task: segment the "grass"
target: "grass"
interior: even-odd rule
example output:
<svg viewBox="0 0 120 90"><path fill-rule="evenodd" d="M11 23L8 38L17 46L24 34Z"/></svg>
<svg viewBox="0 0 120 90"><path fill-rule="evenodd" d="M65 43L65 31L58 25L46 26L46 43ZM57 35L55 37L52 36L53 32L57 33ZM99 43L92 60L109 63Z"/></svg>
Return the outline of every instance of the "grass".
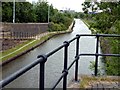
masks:
<svg viewBox="0 0 120 90"><path fill-rule="evenodd" d="M3 56L12 52L16 50L26 44L32 41L33 40L27 40L27 41L22 43L22 44L17 45L16 47L6 50L3 52L2 53Z"/></svg>
<svg viewBox="0 0 120 90"><path fill-rule="evenodd" d="M10 58L14 57L19 54L29 49L34 45L37 44L38 40L37 40L34 42L24 47L23 46L33 41L34 40L29 40L11 49L7 50L6 51L2 53L2 56L6 55L12 52L13 52L15 53L13 53L7 56L2 58L2 61L8 60ZM18 50L19 48L23 47L22 49ZM18 51L16 51L17 49ZM15 52L13 51L15 51L17 52Z"/></svg>
<svg viewBox="0 0 120 90"><path fill-rule="evenodd" d="M0 57L3 63L3 61L5 61L11 58L16 56L16 55L18 55L23 52L37 45L43 41L46 40L50 37L54 35L54 33L51 33L40 38L40 39L37 40L27 40L27 41L21 44L17 45L16 47L12 48L1 53L2 54L1 57ZM26 45L26 44L29 44L29 45ZM5 55L8 55L8 56L5 56ZM32 42L31 44L30 42ZM22 49L21 47L23 47ZM17 49L18 51L16 51ZM14 52L13 54L12 52ZM10 54L11 52L12 54ZM9 56L8 54L10 54ZM4 55L5 57L3 57ZM29 43L30 43L30 44ZM26 46L25 45L26 45ZM25 47L24 47L25 46ZM21 49L20 48L21 48ZM19 49L19 50L18 50ZM16 52L15 52L16 51ZM3 57L3 58L2 58Z"/></svg>
<svg viewBox="0 0 120 90"><path fill-rule="evenodd" d="M37 40L28 40L25 42L22 43L22 44L20 44L14 47L14 48L9 49L1 53L0 53L1 54L0 57L2 62L6 61L7 60L11 58L14 57L22 53L22 52L25 52L26 50L29 50L31 48L39 44L45 40L49 39L50 37L52 37L53 35L60 34L61 33L62 34L63 32L52 32L42 37L40 39L37 39ZM26 44L29 44L29 45L26 45ZM66 31L65 33L67 33ZM21 47L23 47L22 49ZM14 52L13 54L12 52ZM12 54L10 54L11 52ZM9 53L10 55L8 55ZM32 42L32 43L31 43ZM30 43L30 44L29 43ZM20 49L21 48L21 49ZM18 49L19 49L19 50ZM7 55L7 56L6 56ZM4 57L5 56L5 57ZM3 58L2 58L3 57Z"/></svg>
<svg viewBox="0 0 120 90"><path fill-rule="evenodd" d="M10 49L3 52L0 52L0 58L3 63L5 61L20 54L23 52L26 52L24 51L28 50L33 47L48 39L53 36L56 35L67 33L71 32L71 30L72 32L71 27L66 31L61 31L55 32L51 32L44 36L43 36L40 38L36 40L28 40L25 42L16 46L15 47ZM29 45L26 45L27 44ZM24 48L21 48L22 47Z"/></svg>
<svg viewBox="0 0 120 90"><path fill-rule="evenodd" d="M96 34L97 31L101 31L96 28L90 28L90 23L92 22L89 22L89 20L82 19L82 20L92 32L94 34Z"/></svg>

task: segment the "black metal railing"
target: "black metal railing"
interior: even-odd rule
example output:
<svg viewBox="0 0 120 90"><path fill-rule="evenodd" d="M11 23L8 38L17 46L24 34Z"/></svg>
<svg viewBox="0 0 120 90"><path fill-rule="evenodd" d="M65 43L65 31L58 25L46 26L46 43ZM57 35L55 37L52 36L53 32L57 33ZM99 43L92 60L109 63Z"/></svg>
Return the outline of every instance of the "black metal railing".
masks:
<svg viewBox="0 0 120 90"><path fill-rule="evenodd" d="M39 88L40 90L44 90L44 85L45 87L44 83L45 77L44 78L45 71L44 73L45 68L45 64L48 58L49 57L55 53L63 48L64 48L64 71L63 69L62 74L58 80L55 84L51 89L52 90L56 89L55 88L63 78L63 90L66 90L67 88L67 78L68 72L73 65L74 63L75 65L75 81L78 81L78 61L81 55L82 56L93 56L97 57L95 59L95 73L94 71L95 76L97 76L98 68L98 57L101 56L109 56L120 57L120 54L100 54L98 53L99 49L98 51L99 39L101 37L120 37L120 35L110 34L98 34L94 35L88 34L79 34L77 35L76 36L76 37L69 41L65 41L63 44L63 45L60 46L51 52L47 53L49 54L40 55L36 58L39 58L30 64L19 70L13 74L1 81L0 82L0 88L3 88L11 82L23 74L28 71L35 66L39 64L40 64L40 68L39 72L40 70L39 83ZM79 43L80 37L84 37L82 36L92 36L96 37L96 52L95 54L79 53L79 47L80 41ZM71 42L75 41L76 39L76 55L74 61L69 65L71 66L67 66L68 58L68 48Z"/></svg>

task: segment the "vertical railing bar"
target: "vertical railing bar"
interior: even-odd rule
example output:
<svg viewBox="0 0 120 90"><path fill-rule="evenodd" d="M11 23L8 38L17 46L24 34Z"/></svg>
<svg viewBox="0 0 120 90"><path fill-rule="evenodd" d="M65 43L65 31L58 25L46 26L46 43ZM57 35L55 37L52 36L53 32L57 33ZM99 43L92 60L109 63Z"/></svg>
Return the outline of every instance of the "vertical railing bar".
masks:
<svg viewBox="0 0 120 90"><path fill-rule="evenodd" d="M67 45L65 45L64 54L64 68L63 72L65 72L67 70L67 66L68 54L68 49L69 43L70 42L66 41L63 43ZM67 88L67 73L63 78L63 90L66 90Z"/></svg>
<svg viewBox="0 0 120 90"><path fill-rule="evenodd" d="M44 70L45 68L44 67L45 63L40 63L40 73L39 82L40 80L39 85L39 90L44 90Z"/></svg>
<svg viewBox="0 0 120 90"><path fill-rule="evenodd" d="M40 71L39 84L39 90L44 90L45 89L44 85L45 87L44 83L45 79L45 63L47 60L47 55L40 55L36 58L38 58L42 57L43 58L43 62L40 63L40 69L39 73Z"/></svg>
<svg viewBox="0 0 120 90"><path fill-rule="evenodd" d="M11 76L5 79L0 82L0 86L4 86L2 87L0 87L1 88L2 88L14 80L20 76L24 73L26 72L39 63L40 63L40 80L39 82L40 90L44 90L44 78L45 78L44 76L45 72L44 74L45 67L45 63L47 60L48 56L46 55L42 55L38 56L38 58L42 57L43 59L42 63L41 60L36 62L34 62L30 65L26 66L25 68L21 69L17 72L12 75L9 75ZM115 55L116 54L100 54L98 53L99 49L98 47L99 45L99 38L102 37L120 37L119 35L113 36L115 35L111 36L113 35L102 35L96 34L98 35L88 35L91 36L96 36L97 39L96 44L96 52L95 56L96 54L95 69L95 76L97 76L98 66L98 58L100 55L103 56L119 56L119 54ZM64 56L64 68L63 72L65 73L65 76L63 80L63 90L66 90L67 80L68 69L67 68L67 63L68 55L67 57L68 51L68 47L70 42L74 41L76 38L73 39L69 41L66 41L64 42L65 46L62 46L58 48L60 49L63 47L65 47ZM20 39L21 37L21 32L19 37L18 35L18 31L17 34L14 32L11 32L11 33L13 36L11 36L11 38L16 39ZM79 40L77 43L78 43L76 47L77 48L76 51L76 58L77 58L79 59L77 54L79 54L79 42L78 44ZM77 35L80 36L89 36L87 35ZM55 51L54 52L54 53L58 51L58 49ZM82 54L78 56L84 55L86 54ZM12 34L16 34L17 35L14 35ZM95 54L90 54L93 55ZM78 66L77 64L76 66ZM50 54L49 55L50 57ZM76 75L77 77L77 74Z"/></svg>
<svg viewBox="0 0 120 90"><path fill-rule="evenodd" d="M80 36L78 35L75 36L77 37L76 44L76 57L75 58L80 56L78 56L79 54L79 40ZM75 66L75 81L78 81L78 62L79 58L77 58Z"/></svg>
<svg viewBox="0 0 120 90"><path fill-rule="evenodd" d="M98 70L98 51L99 47L98 49L99 45L99 35L96 35L96 40L97 38L96 45L96 52L95 65L95 76L97 76Z"/></svg>

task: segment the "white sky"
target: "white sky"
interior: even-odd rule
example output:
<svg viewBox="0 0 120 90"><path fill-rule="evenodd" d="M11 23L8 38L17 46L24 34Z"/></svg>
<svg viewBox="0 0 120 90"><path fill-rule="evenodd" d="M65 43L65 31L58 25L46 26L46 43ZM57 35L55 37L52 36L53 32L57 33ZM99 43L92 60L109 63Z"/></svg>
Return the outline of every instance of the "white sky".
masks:
<svg viewBox="0 0 120 90"><path fill-rule="evenodd" d="M74 10L78 12L82 11L82 5L81 4L86 0L47 0L47 3L48 1L50 5L51 4L56 8L60 10L60 9L64 9L63 10L67 8L67 9L70 8L72 10ZM32 2L33 1L37 2L39 0L26 0Z"/></svg>

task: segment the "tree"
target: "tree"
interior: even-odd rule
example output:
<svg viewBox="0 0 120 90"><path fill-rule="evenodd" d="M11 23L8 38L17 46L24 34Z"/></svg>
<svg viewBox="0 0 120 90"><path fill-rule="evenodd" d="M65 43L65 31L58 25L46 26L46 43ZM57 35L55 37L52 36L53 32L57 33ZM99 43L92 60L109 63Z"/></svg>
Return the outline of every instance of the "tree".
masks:
<svg viewBox="0 0 120 90"><path fill-rule="evenodd" d="M37 8L35 10L37 11L35 12L37 16L37 22L47 22L48 20L48 3L46 2L41 2L37 3L37 4L35 8Z"/></svg>
<svg viewBox="0 0 120 90"><path fill-rule="evenodd" d="M108 29L112 28L112 27L118 19L119 21L120 19L120 11L119 13L120 7L120 1L118 2L98 2L100 3L96 2L95 3L89 2L84 2L82 5L84 6L83 9L85 13L87 13L89 19L90 19L94 22L90 25L93 25L90 27L101 29L102 33L109 33ZM88 11L89 13L90 8L94 8L90 10L92 10L92 12L97 12L95 13L89 14ZM102 12L99 12L100 9ZM96 7L93 6L98 6Z"/></svg>
<svg viewBox="0 0 120 90"><path fill-rule="evenodd" d="M16 9L15 7L15 16L16 20L15 18L16 21L14 22L22 23L23 22L27 22L25 23L29 22L33 22L36 21L36 17L33 6L31 3L27 2L16 2L15 5ZM13 2L2 2L2 21L5 22L12 22L13 18Z"/></svg>
<svg viewBox="0 0 120 90"><path fill-rule="evenodd" d="M56 29L57 31L66 30L71 23L73 19L72 15L69 11L61 12L56 9L54 9L52 5L48 5L48 2L42 1L44 2L39 2L35 4L34 5L28 2L17 2L15 3L16 7L15 14L16 19L15 19L16 21L14 22L20 23L24 23L22 22L26 23L31 22L43 23L47 23L48 21L48 9L51 11L49 11L50 13L50 22L51 22L53 23L49 25L53 25L49 27L51 28L54 29L49 31L54 31ZM12 22L13 16L12 18L13 3L7 2L8 3L3 3L3 7L1 8L3 8L2 13L3 11L3 22Z"/></svg>
<svg viewBox="0 0 120 90"><path fill-rule="evenodd" d="M27 22L32 22L36 21L36 16L34 11L33 6L31 3L27 2L16 2L16 13L15 11L16 15L16 22L23 23L21 22L29 23Z"/></svg>
<svg viewBox="0 0 120 90"><path fill-rule="evenodd" d="M82 8L84 12L84 13L88 14L86 13L92 12L96 12L94 11L98 10L98 6L97 8L98 2L85 2L83 3L82 4L83 8Z"/></svg>
<svg viewBox="0 0 120 90"><path fill-rule="evenodd" d="M12 6L13 8L13 3L11 2L2 2L2 21L5 22L12 22L13 18L13 12L12 14L13 11Z"/></svg>
<svg viewBox="0 0 120 90"><path fill-rule="evenodd" d="M120 0L117 1L119 2L103 2L97 3L97 6L102 12L97 13L93 15L91 15L93 17L89 18L89 21L92 21L91 27L95 28L97 29L97 33L112 34L120 34L120 10L119 12L120 8ZM106 39L101 38L102 41L104 41L104 43L101 43L102 48L102 52L105 53L120 54L120 45L119 45L120 43L119 38L104 38ZM105 57L105 61L106 69L107 72L105 72L109 75L118 75L119 77L120 73L120 68L119 70L120 66L119 59L117 56L116 58L110 57ZM85 6L84 4L85 8L84 6L85 9L84 10L88 9L90 7L89 4L85 4L84 2ZM109 51L106 51L106 49L107 47ZM87 13L88 16L90 16L90 14Z"/></svg>

